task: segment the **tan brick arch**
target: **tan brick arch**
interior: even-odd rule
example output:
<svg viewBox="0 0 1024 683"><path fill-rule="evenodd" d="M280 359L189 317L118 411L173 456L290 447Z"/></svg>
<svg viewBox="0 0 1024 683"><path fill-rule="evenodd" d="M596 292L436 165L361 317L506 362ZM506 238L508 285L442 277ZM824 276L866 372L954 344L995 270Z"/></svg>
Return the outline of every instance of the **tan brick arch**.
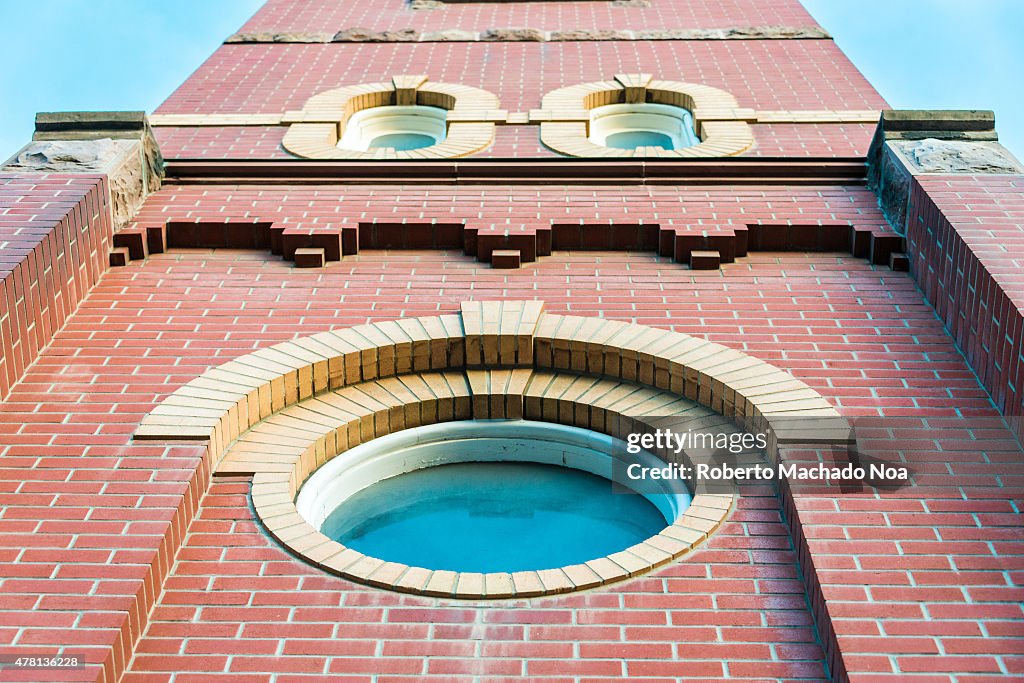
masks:
<svg viewBox="0 0 1024 683"><path fill-rule="evenodd" d="M651 74L619 74L612 80L577 84L554 90L544 96L541 110L531 111L531 121L540 121L542 142L554 151L571 156L586 157L643 157L688 158L730 156L742 153L755 142L749 122L758 119L754 110L740 108L734 96L727 91L701 84L654 79ZM672 151L652 146L630 150L609 148L590 142L588 138L589 111L597 107L613 104L636 104L640 103L666 104L691 110L700 144Z"/></svg>
<svg viewBox="0 0 1024 683"><path fill-rule="evenodd" d="M459 419L482 418L521 418L570 424L618 436L642 427L645 416L686 414L711 424L738 422L740 426L770 433L769 451L786 442L836 442L849 434L845 420L814 390L769 364L723 346L670 331L596 318L544 314L541 302L464 302L460 313L382 322L312 335L247 354L207 372L177 390L144 418L135 439L207 440L217 475L253 475L252 497L257 514L269 533L289 550L329 572L372 585L419 594L477 599L537 596L587 588L631 577L686 554L719 526L733 508L734 496L699 494L676 522L650 539L606 558L549 571L484 574L435 571L367 557L322 535L297 512L294 498L305 479L325 462L360 443L410 427ZM819 417L814 434L802 433L787 417Z"/></svg>
<svg viewBox="0 0 1024 683"><path fill-rule="evenodd" d="M507 113L499 109L500 104L496 95L481 89L457 84L429 82L426 76L412 75L395 75L390 83L375 83L346 86L319 93L308 99L301 110L288 112L281 118L289 127L282 142L286 150L300 157L320 159L413 159L462 157L484 149L493 142L495 121L505 121ZM357 112L369 108L390 105L417 105L438 107L447 110L447 137L437 144L415 150L403 151L380 149L364 152L337 148L349 117Z"/></svg>

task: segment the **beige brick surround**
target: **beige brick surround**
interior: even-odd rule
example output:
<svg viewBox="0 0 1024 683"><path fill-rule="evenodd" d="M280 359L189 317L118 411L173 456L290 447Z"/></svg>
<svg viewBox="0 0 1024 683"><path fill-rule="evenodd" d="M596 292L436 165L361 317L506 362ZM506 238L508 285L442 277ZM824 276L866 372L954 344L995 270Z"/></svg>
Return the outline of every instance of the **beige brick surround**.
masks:
<svg viewBox="0 0 1024 683"><path fill-rule="evenodd" d="M553 151L568 156L591 158L701 158L739 155L754 145L751 123L776 124L784 123L833 124L876 123L879 117L878 110L756 110L739 106L734 96L727 91L700 84L654 79L651 74L618 74L613 80L576 84L549 92L542 100L541 108L528 111L503 110L496 95L478 88L450 83L432 83L423 75L395 75L390 83L374 83L341 87L316 94L301 109L275 114L153 114L150 118L153 127L185 127L288 126L281 145L297 157L317 159L373 160L388 159L405 160L468 157L484 150L495 141L495 126L540 126L540 140ZM651 147L627 150L605 147L588 141L590 109L610 104L644 102L682 107L691 110L700 144L674 150ZM383 148L366 152L337 148L349 117L366 108L393 105L429 105L447 110L447 139L428 147L406 151Z"/></svg>
<svg viewBox="0 0 1024 683"><path fill-rule="evenodd" d="M740 108L734 96L723 90L705 85L654 79L651 74L619 74L611 81L599 81L568 86L548 93L543 99L541 110L530 111L530 121L541 123L541 141L554 151L571 156L586 157L635 157L690 158L728 156L739 154L754 144L754 138L748 122L757 120L757 114L753 109ZM644 102L677 106L691 110L700 144L673 151L651 146L629 150L609 148L589 142L589 110L605 105Z"/></svg>
<svg viewBox="0 0 1024 683"><path fill-rule="evenodd" d="M610 557L556 570L507 574L461 574L400 565L363 555L324 536L296 512L295 497L303 481L321 465L355 445L395 431L424 424L471 418L522 418L571 424L618 436L643 428L645 417L693 414L697 402L701 421L769 432L769 458L782 443L845 443L849 432L846 422L817 392L773 366L720 345L670 331L595 318L543 314L541 302L465 302L459 314L390 321L317 334L250 353L203 374L168 397L143 420L134 438L156 440L208 440L218 475L253 475L253 504L267 531L291 551L325 570L357 581L401 591L471 599L533 596L588 588L633 576L684 555L722 524L734 504L733 495L698 494L680 518L655 537ZM819 417L813 432L787 424L788 417Z"/></svg>
<svg viewBox="0 0 1024 683"><path fill-rule="evenodd" d="M505 122L508 113L499 109L498 97L482 89L456 84L428 82L425 76L395 75L391 82L355 85L325 91L309 98L301 110L287 112L281 118L281 124L290 124L281 144L290 152L301 157L320 159L421 159L463 157L484 149L493 142L495 121ZM365 152L338 148L337 144L350 117L358 111L379 106L412 104L437 107L447 110L447 137L437 144L415 150L401 151L385 148Z"/></svg>

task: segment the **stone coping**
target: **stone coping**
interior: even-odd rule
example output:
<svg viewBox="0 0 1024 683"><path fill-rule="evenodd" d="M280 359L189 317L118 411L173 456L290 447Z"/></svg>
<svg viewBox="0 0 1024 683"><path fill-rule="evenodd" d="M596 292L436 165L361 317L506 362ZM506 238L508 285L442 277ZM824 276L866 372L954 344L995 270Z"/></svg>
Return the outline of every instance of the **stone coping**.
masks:
<svg viewBox="0 0 1024 683"><path fill-rule="evenodd" d="M333 572L369 583L423 594L459 597L527 596L589 587L633 576L682 555L719 526L733 504L732 497L697 498L680 520L657 538L570 573L522 575L462 577L365 558L325 537L298 515L294 501L299 486L314 469L352 445L411 426L467 418L528 418L582 426L614 436L639 430L644 416L677 416L703 405L701 419L731 420L743 429L768 432L768 457L777 458L779 444L844 444L850 442L850 426L827 401L804 383L769 364L732 349L688 335L601 318L546 314L540 301L462 302L460 313L387 321L317 334L258 350L212 369L178 389L150 412L135 431L135 440L206 440L218 475L253 475L252 497L259 516L273 536L292 551Z"/></svg>
<svg viewBox="0 0 1024 683"><path fill-rule="evenodd" d="M280 122L290 125L281 143L286 150L300 157L320 159L426 159L463 157L486 148L494 139L494 121L506 119L507 112L500 111L497 96L482 89L447 83L432 83L423 75L394 75L391 83L374 83L342 87L322 92L308 99L301 110L286 112ZM360 110L387 105L415 105L439 107L447 110L447 137L436 144L414 150L400 151L385 148L368 151L346 150L336 146L350 117Z"/></svg>

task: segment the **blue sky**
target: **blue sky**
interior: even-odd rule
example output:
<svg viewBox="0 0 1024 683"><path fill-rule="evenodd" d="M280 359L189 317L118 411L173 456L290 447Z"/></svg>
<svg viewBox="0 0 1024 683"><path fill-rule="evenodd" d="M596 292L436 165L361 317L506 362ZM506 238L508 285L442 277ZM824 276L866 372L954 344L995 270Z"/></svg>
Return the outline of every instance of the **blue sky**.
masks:
<svg viewBox="0 0 1024 683"><path fill-rule="evenodd" d="M153 110L210 55L227 36L235 32L262 4L261 0L0 0L0 26L5 26L3 64L0 68L0 161L9 157L32 138L35 112L69 110Z"/></svg>
<svg viewBox="0 0 1024 683"><path fill-rule="evenodd" d="M30 139L35 111L107 109L151 111L260 6L262 0L176 0L168 3L145 0L0 0L0 25L5 26L5 48L0 77L0 161ZM1020 84L1020 70L1024 64L1024 41L1019 32L1024 23L1024 0L802 0L818 21L834 34L839 45L895 108L971 108L996 110L998 130L1005 145L1024 158L1024 90Z"/></svg>
<svg viewBox="0 0 1024 683"><path fill-rule="evenodd" d="M1024 0L800 0L818 22L833 34L838 44L894 109L990 109L996 111L996 125L1002 142L1019 158L1024 158L1024 91L1020 83L1024 66Z"/></svg>

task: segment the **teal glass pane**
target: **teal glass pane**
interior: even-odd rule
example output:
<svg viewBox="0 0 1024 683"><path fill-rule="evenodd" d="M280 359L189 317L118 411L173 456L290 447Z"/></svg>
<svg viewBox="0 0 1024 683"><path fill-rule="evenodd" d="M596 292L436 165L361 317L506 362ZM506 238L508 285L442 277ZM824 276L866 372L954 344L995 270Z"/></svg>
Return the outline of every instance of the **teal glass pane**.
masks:
<svg viewBox="0 0 1024 683"><path fill-rule="evenodd" d="M581 470L527 462L472 462L429 467L379 481L344 501L325 521L320 529L327 536L372 557L423 567L465 572L507 572L535 570L582 563L630 547L660 532L667 522L656 506L643 496L618 493L609 480Z"/></svg>
<svg viewBox="0 0 1024 683"><path fill-rule="evenodd" d="M435 144L434 138L428 135L412 133L396 133L379 136L373 140L369 146L370 149L389 148L399 151L407 151L426 147Z"/></svg>
<svg viewBox="0 0 1024 683"><path fill-rule="evenodd" d="M605 147L621 149L635 149L639 147L659 147L668 150L674 149L672 139L668 136L660 133L649 131L628 131L610 134L605 141Z"/></svg>

